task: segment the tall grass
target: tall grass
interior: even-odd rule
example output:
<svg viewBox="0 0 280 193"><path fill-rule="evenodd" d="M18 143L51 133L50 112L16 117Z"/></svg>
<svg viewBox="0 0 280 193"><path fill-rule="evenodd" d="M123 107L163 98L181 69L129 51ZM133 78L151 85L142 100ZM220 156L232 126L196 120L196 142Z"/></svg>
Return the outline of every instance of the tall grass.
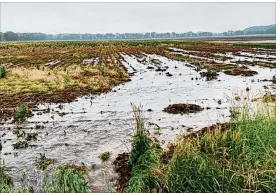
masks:
<svg viewBox="0 0 280 193"><path fill-rule="evenodd" d="M137 150L142 153L138 153L132 165L132 176L127 187L126 192L149 192L153 191L171 193L189 193L198 192L202 193L206 192L221 193L262 192L267 193L276 192L276 124L275 107L273 109L260 111L252 115L247 106L240 109L241 112L235 117L227 130L222 130L220 126L213 130L208 130L203 136L197 137L185 137L177 141L175 151L167 164L159 162L162 151L158 148L155 148L156 144L148 139L147 135L144 141L139 140L138 135L143 135L141 131L137 132L133 139L133 147L131 156L135 155ZM141 116L137 113L137 122L138 128L143 129ZM145 151L139 147L139 141L145 145ZM149 141L149 145L146 145L146 141Z"/></svg>
<svg viewBox="0 0 280 193"><path fill-rule="evenodd" d="M47 176L45 177L43 185L43 193L89 193L90 189L87 182L85 180L84 176L85 172L84 168L73 165L64 165L66 166L61 166L57 168L53 176L50 177L52 178L48 183L47 178Z"/></svg>
<svg viewBox="0 0 280 193"><path fill-rule="evenodd" d="M129 165L132 169L132 176L128 183L127 187L124 192L131 193L150 193L155 187L159 186L159 184L153 173L153 169L159 162L159 156L163 150L149 138L148 133L145 127L144 120L142 113L141 108L134 105L132 105L134 116L136 123L136 127L134 133L131 153L129 159Z"/></svg>

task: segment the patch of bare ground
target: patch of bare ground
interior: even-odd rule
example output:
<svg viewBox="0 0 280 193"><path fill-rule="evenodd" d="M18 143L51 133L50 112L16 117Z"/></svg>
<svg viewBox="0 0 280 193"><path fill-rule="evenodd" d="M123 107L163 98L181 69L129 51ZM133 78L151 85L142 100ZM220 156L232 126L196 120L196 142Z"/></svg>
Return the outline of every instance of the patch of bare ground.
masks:
<svg viewBox="0 0 280 193"><path fill-rule="evenodd" d="M171 114L182 114L195 113L203 110L203 108L198 105L194 104L187 104L179 103L177 104L172 104L165 108L164 109L163 111Z"/></svg>
<svg viewBox="0 0 280 193"><path fill-rule="evenodd" d="M235 69L229 70L225 70L224 73L228 75L239 76L237 75L246 76L253 76L259 73L255 72L257 71L248 70L244 70L236 68Z"/></svg>

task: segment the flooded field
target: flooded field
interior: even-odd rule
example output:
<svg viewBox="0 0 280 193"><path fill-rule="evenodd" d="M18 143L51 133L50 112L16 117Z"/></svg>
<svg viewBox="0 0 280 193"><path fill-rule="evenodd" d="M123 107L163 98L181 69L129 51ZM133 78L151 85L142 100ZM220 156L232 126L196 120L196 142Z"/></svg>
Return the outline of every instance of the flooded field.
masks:
<svg viewBox="0 0 280 193"><path fill-rule="evenodd" d="M253 46L218 43L174 41L140 42L85 43L82 47L82 43L44 43L32 45L34 49L33 54L29 55L31 46L22 44L1 45L0 64L4 66L12 73L17 73L20 78L24 77L19 71L28 71L32 70L36 73L40 73L43 78L54 75L52 80L40 84L41 79L21 79L28 81L35 81L33 90L23 82L20 87L5 82L0 85L1 118L0 133L2 146L1 159L15 183L20 184L23 171L29 178L29 183L38 193L43 173L35 168L42 153L48 158L54 160L54 166L72 163L83 165L87 168L86 178L94 192L105 192L109 182L113 186L117 175L114 171L111 163L118 154L129 151L134 125L131 103L142 105L150 135L158 140L164 146L171 142L179 135L198 130L203 127L218 123L228 122L232 114L230 109L234 103L240 103L261 97L268 93L275 95L276 55L274 44L262 46L258 44ZM169 105L177 103L195 104L204 109L196 113L182 114L170 114L162 111ZM16 107L21 104L27 104L33 115L20 122L14 121L13 115ZM102 163L100 156L103 152L110 152L111 156L106 164ZM61 76L65 83L56 87L55 83ZM80 68L79 72L71 74L72 67ZM28 133L36 133L36 137L27 139ZM78 94L73 90L67 88L72 86L79 89ZM75 80L84 80L83 85L76 84ZM91 87L94 81L99 81L95 86L93 91ZM37 98L37 93L43 93L43 97ZM23 146L14 146L20 142ZM11 80L13 75L7 75ZM107 89L101 89L105 84ZM84 79L96 78L89 81ZM65 75L62 71L69 71ZM7 86L13 87L11 91ZM41 74L48 72L46 76Z"/></svg>

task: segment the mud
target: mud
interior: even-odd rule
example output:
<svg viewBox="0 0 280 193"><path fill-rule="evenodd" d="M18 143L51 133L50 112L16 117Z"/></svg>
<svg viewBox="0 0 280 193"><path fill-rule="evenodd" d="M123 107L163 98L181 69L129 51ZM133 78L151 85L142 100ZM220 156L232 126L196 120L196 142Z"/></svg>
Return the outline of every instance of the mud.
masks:
<svg viewBox="0 0 280 193"><path fill-rule="evenodd" d="M200 105L192 104L184 104L181 103L177 104L172 104L167 107L163 109L163 111L171 114L184 114L195 113L203 110L204 109L199 106Z"/></svg>
<svg viewBox="0 0 280 193"><path fill-rule="evenodd" d="M237 75L246 76L253 76L257 74L258 74L258 72L249 70L234 69L232 70L227 70L223 72L228 75L239 76Z"/></svg>
<svg viewBox="0 0 280 193"><path fill-rule="evenodd" d="M122 193L124 190L131 176L131 167L129 167L128 162L129 158L129 154L127 153L121 153L123 154L118 154L118 155L115 159L113 163L115 171L117 172L119 177L118 178L116 184L116 189L118 193Z"/></svg>
<svg viewBox="0 0 280 193"><path fill-rule="evenodd" d="M13 96L15 95L9 95L2 93L0 93L0 101L1 107L0 116L0 120L6 120L13 116L15 112L17 106L18 106L22 104L26 104L31 108L39 104L46 103L56 104L65 103L69 103L74 101L79 97L88 95L92 94L97 95L103 93L109 92L112 88L105 89L98 92L93 92L92 89L88 88L78 87L69 86L62 90L56 91L55 92L50 94L46 93L23 93L19 95ZM130 79L126 79L128 80L122 82L130 81ZM113 83L112 87L116 85L117 83L114 85Z"/></svg>
<svg viewBox="0 0 280 193"><path fill-rule="evenodd" d="M259 101L264 102L275 102L276 100L276 94L271 94L271 92L266 92L264 96L257 98L253 98L252 101L253 102Z"/></svg>

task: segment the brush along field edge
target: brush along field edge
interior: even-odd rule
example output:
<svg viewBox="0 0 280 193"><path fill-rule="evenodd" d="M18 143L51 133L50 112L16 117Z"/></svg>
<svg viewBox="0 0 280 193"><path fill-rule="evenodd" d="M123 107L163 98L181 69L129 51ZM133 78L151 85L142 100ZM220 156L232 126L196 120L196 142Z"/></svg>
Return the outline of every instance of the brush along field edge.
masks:
<svg viewBox="0 0 280 193"><path fill-rule="evenodd" d="M136 127L133 139L131 152L129 156L128 165L130 173L130 177L125 184L118 185L118 192L135 193L166 192L166 193L189 192L237 192L276 192L276 126L275 105L264 107L253 114L244 106L239 112L237 117L224 127L218 124L214 127L204 128L203 135L193 135L181 136L171 147L173 146L169 160L162 161L162 157L165 153L158 143L157 143L150 138L144 124L143 116L139 107L133 106L136 123ZM120 180L117 182L124 182Z"/></svg>

